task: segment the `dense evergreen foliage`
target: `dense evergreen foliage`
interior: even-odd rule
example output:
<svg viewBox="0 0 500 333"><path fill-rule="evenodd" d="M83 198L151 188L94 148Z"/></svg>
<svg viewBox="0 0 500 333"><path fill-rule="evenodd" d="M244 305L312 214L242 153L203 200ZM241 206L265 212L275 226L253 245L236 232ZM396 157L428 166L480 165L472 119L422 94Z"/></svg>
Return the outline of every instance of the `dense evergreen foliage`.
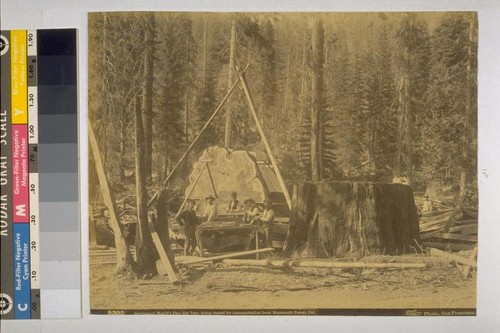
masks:
<svg viewBox="0 0 500 333"><path fill-rule="evenodd" d="M477 113L476 16L471 13L322 14L307 16L303 14L268 14L108 13L93 14L89 24L89 117L97 134L112 184L118 186L134 169L134 105L137 96L142 102L146 143L147 175L153 179L167 172L208 119L228 89L230 41L232 22L236 22L236 43L235 62L241 69L250 64L246 75L264 130L281 165L286 182L295 183L320 175L319 179L391 181L394 176L408 177L415 189L423 189L431 179L445 179L467 190L468 199L476 200ZM231 110L232 148L261 149L260 139L241 88L237 88L225 107ZM190 158L195 159L200 151L210 145L224 145L225 118L222 113L208 129ZM152 90L145 84L151 65L153 70ZM317 130L312 130L315 119L320 121Z"/></svg>

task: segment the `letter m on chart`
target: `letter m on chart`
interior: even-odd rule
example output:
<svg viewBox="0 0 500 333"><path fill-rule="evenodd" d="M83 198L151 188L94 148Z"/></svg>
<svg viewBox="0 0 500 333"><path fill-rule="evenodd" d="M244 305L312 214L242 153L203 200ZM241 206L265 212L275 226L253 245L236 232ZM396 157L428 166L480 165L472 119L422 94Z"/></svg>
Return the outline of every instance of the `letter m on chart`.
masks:
<svg viewBox="0 0 500 333"><path fill-rule="evenodd" d="M26 217L26 205L24 204L19 204L21 205L16 205L15 215L19 217Z"/></svg>

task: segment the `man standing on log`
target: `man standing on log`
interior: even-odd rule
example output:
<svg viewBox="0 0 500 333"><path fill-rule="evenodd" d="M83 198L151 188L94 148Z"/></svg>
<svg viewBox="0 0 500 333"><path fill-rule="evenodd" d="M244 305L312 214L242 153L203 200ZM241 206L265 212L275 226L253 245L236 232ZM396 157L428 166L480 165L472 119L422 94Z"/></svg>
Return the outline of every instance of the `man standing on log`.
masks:
<svg viewBox="0 0 500 333"><path fill-rule="evenodd" d="M275 214L272 208L272 202L268 199L264 199L264 210L261 215L254 218L251 224L258 224L261 230L265 237L265 241L266 243L265 247L271 247L272 245L271 232L272 234L272 226L274 219Z"/></svg>
<svg viewBox="0 0 500 333"><path fill-rule="evenodd" d="M186 202L186 208L177 218L178 223L182 226L184 226L185 232L184 256L192 255L195 249L197 244L196 237L196 231L199 221L194 210L195 201L191 199Z"/></svg>

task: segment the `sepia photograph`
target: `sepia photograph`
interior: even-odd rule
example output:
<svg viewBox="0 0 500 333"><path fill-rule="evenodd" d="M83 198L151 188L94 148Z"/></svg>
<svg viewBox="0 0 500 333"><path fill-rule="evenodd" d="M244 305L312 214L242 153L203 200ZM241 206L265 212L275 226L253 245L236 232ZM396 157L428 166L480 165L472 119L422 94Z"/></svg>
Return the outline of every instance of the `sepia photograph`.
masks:
<svg viewBox="0 0 500 333"><path fill-rule="evenodd" d="M88 14L88 129L90 310L92 314L224 315L475 316L478 243L477 114L477 65L478 21L476 12L435 12L199 13L177 12L93 12Z"/></svg>

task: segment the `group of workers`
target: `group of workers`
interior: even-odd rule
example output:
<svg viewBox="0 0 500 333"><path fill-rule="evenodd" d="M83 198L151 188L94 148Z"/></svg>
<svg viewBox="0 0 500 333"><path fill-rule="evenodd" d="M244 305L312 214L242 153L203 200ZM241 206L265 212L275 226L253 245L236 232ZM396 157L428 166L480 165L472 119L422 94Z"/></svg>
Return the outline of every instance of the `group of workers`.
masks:
<svg viewBox="0 0 500 333"><path fill-rule="evenodd" d="M251 198L246 199L242 205L237 198L237 193L233 192L226 208L226 213L243 213L243 223L256 225L258 232L264 235L265 247L272 246L271 236L272 228L275 213L272 207L272 203L268 198L263 201L263 207ZM184 255L191 255L195 252L197 245L196 232L198 226L202 223L214 221L217 216L217 207L214 197L210 195L205 198L205 206L204 213L198 216L195 210L196 201L192 199L188 199L185 205L185 209L177 216L177 220L180 225L184 226L185 236Z"/></svg>

